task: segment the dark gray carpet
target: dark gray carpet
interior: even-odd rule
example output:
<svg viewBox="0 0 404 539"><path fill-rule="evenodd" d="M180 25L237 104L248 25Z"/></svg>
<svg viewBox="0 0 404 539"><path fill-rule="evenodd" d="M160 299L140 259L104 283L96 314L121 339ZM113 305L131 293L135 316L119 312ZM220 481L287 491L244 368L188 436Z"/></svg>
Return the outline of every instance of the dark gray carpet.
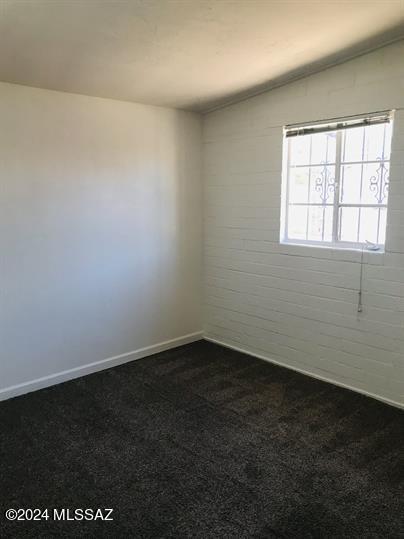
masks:
<svg viewBox="0 0 404 539"><path fill-rule="evenodd" d="M403 441L403 412L376 401L206 342L200 342L5 402L0 403L1 440L0 487L1 504L0 537L245 538L387 538L402 537L403 468L400 458ZM114 522L6 522L3 512L9 507L68 508L114 508Z"/></svg>

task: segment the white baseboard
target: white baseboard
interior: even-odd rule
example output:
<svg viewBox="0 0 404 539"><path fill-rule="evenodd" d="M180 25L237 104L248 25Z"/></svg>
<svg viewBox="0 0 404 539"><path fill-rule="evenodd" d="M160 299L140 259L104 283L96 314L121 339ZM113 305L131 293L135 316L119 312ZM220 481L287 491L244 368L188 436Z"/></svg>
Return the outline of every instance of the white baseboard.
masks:
<svg viewBox="0 0 404 539"><path fill-rule="evenodd" d="M304 369L300 369L289 365L286 363L275 360L267 356L255 353L248 350L205 335L203 339L222 346L271 363L281 366L300 373L343 388L356 392L375 399L392 406L402 409L404 409L404 404L364 390L334 380L311 372Z"/></svg>
<svg viewBox="0 0 404 539"><path fill-rule="evenodd" d="M203 339L203 332L200 331L136 350L84 365L56 373L40 378L5 388L0 390L0 401L12 398L27 393L64 382L76 378L142 358L189 343Z"/></svg>
<svg viewBox="0 0 404 539"><path fill-rule="evenodd" d="M364 395L378 400L404 410L404 404L364 390L334 380L314 373L313 372L291 366L286 363L275 360L270 357L252 352L247 349L204 335L202 331L199 331L153 345L74 368L5 388L0 390L0 401L8 399L67 381L145 357L189 343L204 339L211 342L289 369L300 373Z"/></svg>

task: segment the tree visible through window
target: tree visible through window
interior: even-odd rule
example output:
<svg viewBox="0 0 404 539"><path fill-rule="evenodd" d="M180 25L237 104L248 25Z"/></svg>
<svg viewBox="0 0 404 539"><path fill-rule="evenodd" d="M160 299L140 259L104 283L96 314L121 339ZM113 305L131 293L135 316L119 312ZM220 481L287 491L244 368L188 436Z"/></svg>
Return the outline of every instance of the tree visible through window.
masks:
<svg viewBox="0 0 404 539"><path fill-rule="evenodd" d="M357 117L301 126L285 127L283 199L281 241L286 242L353 248L369 247L374 248L383 247L385 242L387 209L389 185L389 168L392 123L390 113L380 113L363 117Z"/></svg>

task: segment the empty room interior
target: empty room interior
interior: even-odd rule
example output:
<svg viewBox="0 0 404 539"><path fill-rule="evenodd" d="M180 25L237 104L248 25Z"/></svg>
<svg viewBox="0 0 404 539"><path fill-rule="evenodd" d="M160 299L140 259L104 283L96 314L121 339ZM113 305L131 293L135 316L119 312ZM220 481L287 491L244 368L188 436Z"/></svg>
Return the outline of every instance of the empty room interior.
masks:
<svg viewBox="0 0 404 539"><path fill-rule="evenodd" d="M0 0L0 538L62 537L159 539L302 538L402 538L404 534L404 1L391 0Z"/></svg>

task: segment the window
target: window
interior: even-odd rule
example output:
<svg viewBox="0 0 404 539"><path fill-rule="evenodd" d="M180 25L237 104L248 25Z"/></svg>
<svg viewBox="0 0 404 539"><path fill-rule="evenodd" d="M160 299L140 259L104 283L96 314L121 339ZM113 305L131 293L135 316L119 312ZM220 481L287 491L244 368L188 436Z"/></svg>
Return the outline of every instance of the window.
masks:
<svg viewBox="0 0 404 539"><path fill-rule="evenodd" d="M387 208L389 184L389 167L392 121L391 112L384 112L365 116L342 119L305 125L287 126L284 131L284 163L282 193L282 217L281 242L348 248L365 248L378 249L383 248L385 241Z"/></svg>

